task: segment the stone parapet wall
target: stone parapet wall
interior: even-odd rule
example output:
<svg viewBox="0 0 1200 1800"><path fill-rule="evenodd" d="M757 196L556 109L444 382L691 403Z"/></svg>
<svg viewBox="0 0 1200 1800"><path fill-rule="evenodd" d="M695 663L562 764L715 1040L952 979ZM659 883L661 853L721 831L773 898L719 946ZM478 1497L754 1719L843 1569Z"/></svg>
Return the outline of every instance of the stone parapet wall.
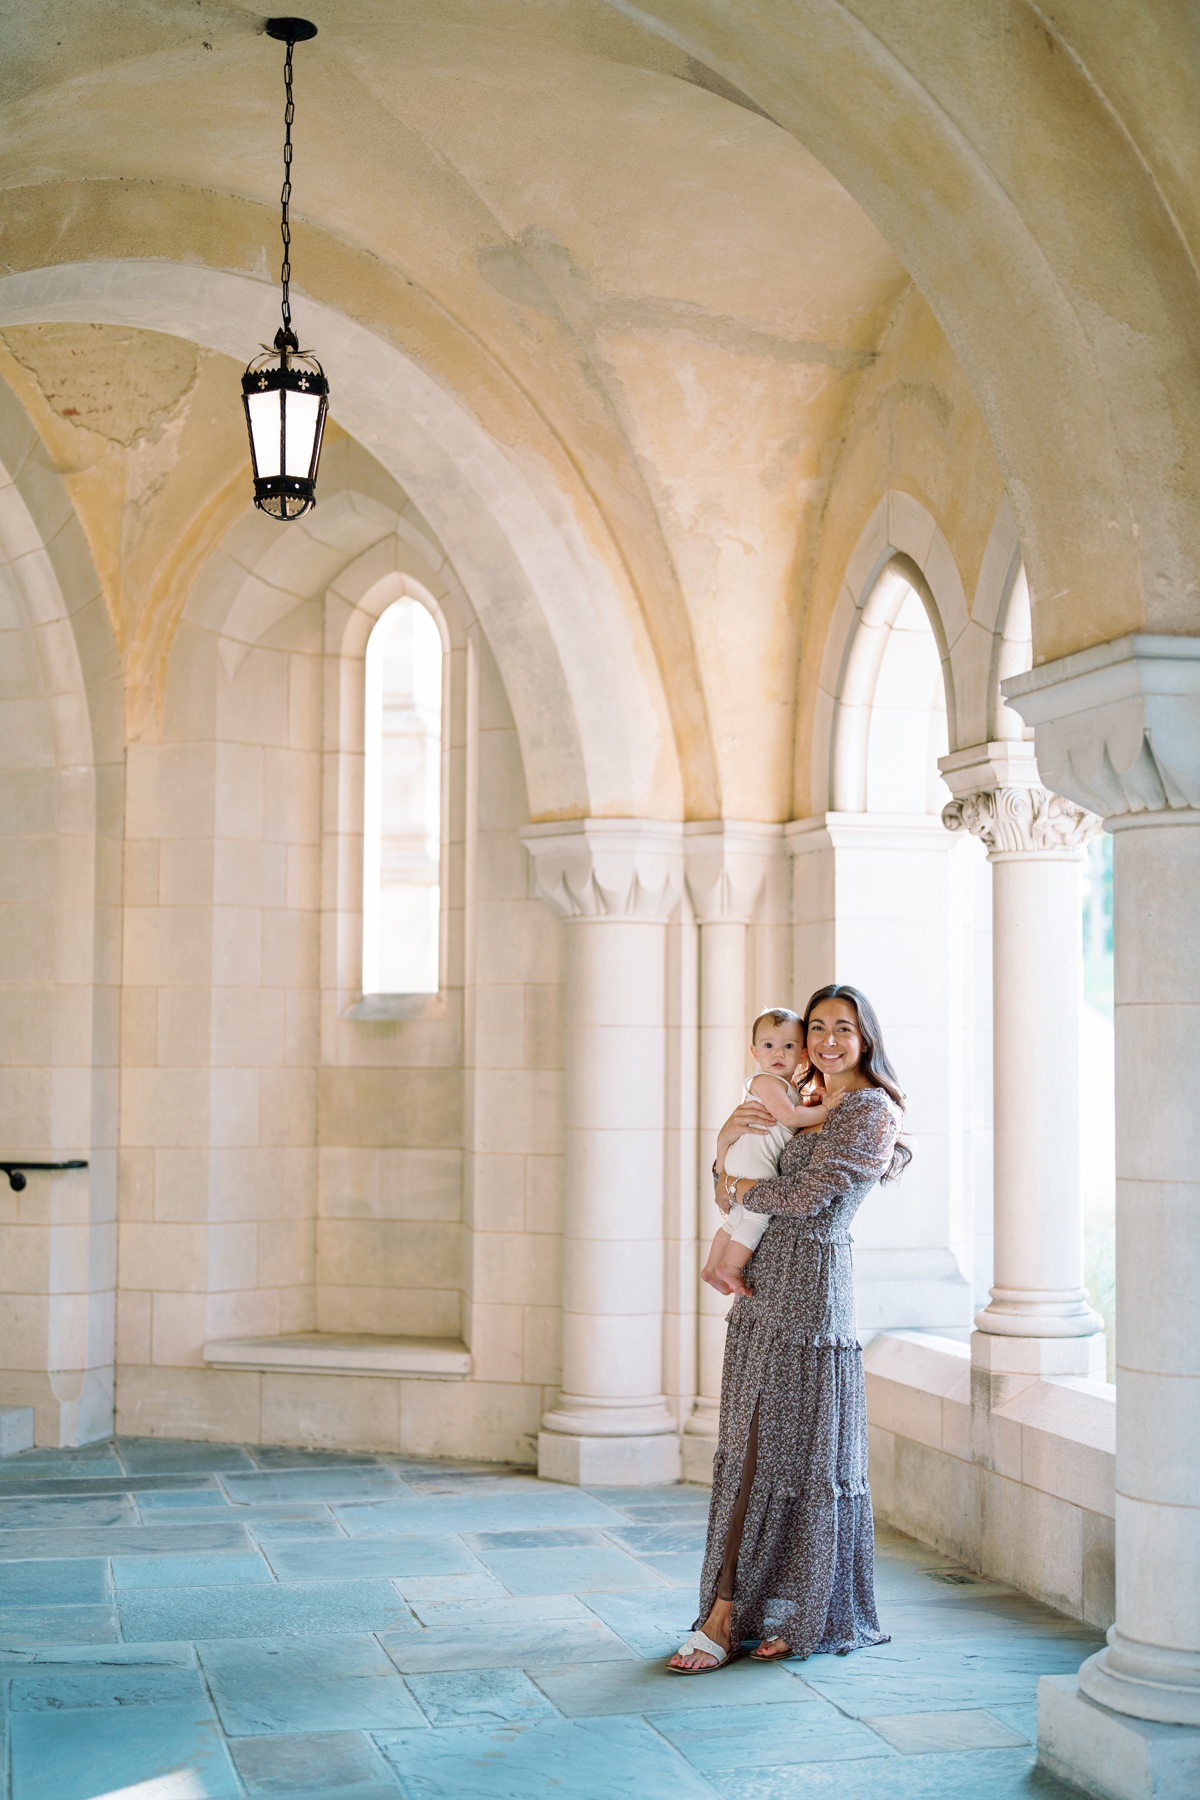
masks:
<svg viewBox="0 0 1200 1800"><path fill-rule="evenodd" d="M975 1332L972 1345L913 1331L878 1334L864 1352L870 1435L870 1476L876 1516L994 1579L1012 1584L1070 1615L1106 1628L1114 1618L1113 1529L1114 1525L1115 1389L1093 1376L1047 1372L1046 1365L1078 1359L1081 1340L1065 1340L1047 1350L1046 1340L997 1339ZM997 1343L1006 1362L1027 1361L1026 1370L989 1368ZM1095 1365L1095 1342L1086 1356Z"/></svg>

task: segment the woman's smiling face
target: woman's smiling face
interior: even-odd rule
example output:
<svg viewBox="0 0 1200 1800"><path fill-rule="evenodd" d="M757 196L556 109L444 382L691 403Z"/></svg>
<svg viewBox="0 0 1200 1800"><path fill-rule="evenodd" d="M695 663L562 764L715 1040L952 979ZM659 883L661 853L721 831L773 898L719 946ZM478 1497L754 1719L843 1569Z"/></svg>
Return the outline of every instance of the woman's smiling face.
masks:
<svg viewBox="0 0 1200 1800"><path fill-rule="evenodd" d="M862 1056L863 1046L856 1005L848 999L836 998L818 1002L809 1017L807 1032L807 1051L811 1062L825 1077L849 1075L856 1069Z"/></svg>

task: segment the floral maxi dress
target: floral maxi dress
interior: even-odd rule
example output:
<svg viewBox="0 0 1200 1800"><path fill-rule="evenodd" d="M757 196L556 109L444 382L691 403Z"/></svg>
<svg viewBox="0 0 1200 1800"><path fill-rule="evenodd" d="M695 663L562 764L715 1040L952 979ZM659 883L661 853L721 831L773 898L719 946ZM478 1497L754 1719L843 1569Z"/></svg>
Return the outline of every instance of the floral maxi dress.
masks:
<svg viewBox="0 0 1200 1800"><path fill-rule="evenodd" d="M873 1519L867 1475L867 1426L861 1349L856 1337L849 1225L865 1197L889 1166L898 1133L898 1115L882 1089L870 1088L848 1092L821 1131L797 1133L783 1151L778 1177L756 1184L744 1201L748 1211L773 1215L768 1229L745 1274L753 1296L736 1300L729 1317L706 1552L701 1579L699 1624L707 1618L715 1597L756 1406L758 1411L757 1459L736 1568L732 1625L733 1645L744 1639L783 1638L801 1658L815 1652L843 1652L888 1640L879 1627L873 1592Z"/></svg>

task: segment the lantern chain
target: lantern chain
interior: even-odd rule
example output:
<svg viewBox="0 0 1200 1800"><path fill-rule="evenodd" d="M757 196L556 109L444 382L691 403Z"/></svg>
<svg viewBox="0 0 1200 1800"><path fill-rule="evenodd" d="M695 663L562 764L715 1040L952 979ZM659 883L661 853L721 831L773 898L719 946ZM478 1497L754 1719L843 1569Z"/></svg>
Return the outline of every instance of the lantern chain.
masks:
<svg viewBox="0 0 1200 1800"><path fill-rule="evenodd" d="M292 82L293 66L293 42L289 39L286 45L285 70L285 106L284 175L281 193L281 233L283 252L281 272L283 332L288 336L292 335L290 300L290 278L291 274L290 253L291 236L290 225L291 169L293 156L292 129L295 113Z"/></svg>

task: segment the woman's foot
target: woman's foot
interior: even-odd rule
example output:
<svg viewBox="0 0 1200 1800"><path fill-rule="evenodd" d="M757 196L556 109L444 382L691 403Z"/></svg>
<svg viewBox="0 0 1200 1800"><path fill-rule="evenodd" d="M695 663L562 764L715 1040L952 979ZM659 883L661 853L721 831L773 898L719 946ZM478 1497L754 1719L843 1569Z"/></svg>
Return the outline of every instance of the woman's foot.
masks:
<svg viewBox="0 0 1200 1800"><path fill-rule="evenodd" d="M708 1618L701 1628L705 1636L721 1647L728 1657L732 1651L730 1630L732 1602L716 1601ZM680 1650L670 1660L668 1667L683 1670L701 1670L720 1666L717 1658L700 1650L687 1652Z"/></svg>
<svg viewBox="0 0 1200 1800"><path fill-rule="evenodd" d="M780 1660L791 1655L791 1648L784 1640L777 1638L762 1641L752 1655L755 1660L770 1661Z"/></svg>

